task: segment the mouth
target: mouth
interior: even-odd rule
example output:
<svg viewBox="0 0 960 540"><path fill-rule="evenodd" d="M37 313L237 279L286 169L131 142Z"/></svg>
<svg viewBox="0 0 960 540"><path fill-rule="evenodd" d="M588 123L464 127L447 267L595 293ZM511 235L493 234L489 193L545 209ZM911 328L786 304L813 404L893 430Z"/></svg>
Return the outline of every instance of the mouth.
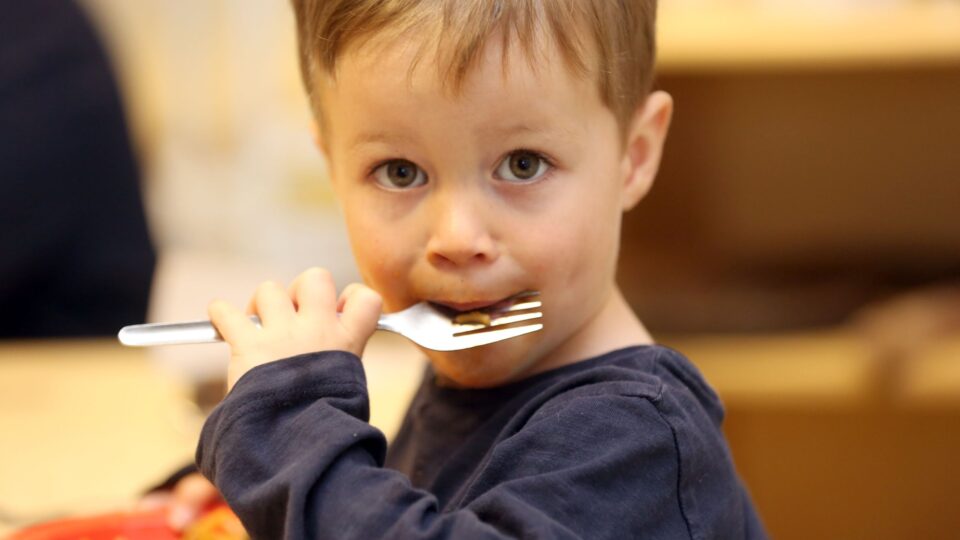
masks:
<svg viewBox="0 0 960 540"><path fill-rule="evenodd" d="M463 313L477 311L483 311L489 313L494 313L508 308L514 304L527 293L522 292L503 297L499 297L495 299L462 301L440 300L431 300L430 303L442 310L455 313Z"/></svg>
<svg viewBox="0 0 960 540"><path fill-rule="evenodd" d="M490 310L499 304L504 302L506 299L499 299L495 300L487 300L463 302L445 301L431 301L430 303L443 310L459 313L484 310L485 311Z"/></svg>

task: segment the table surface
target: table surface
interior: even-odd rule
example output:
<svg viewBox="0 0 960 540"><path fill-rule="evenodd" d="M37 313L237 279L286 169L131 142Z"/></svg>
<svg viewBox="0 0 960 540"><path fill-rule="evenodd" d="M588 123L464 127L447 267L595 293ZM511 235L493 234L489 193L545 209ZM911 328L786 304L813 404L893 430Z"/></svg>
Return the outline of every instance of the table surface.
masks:
<svg viewBox="0 0 960 540"><path fill-rule="evenodd" d="M64 341L0 342L0 535L15 524L71 514L115 510L133 503L143 490L192 458L203 415L191 399L193 385L163 360L171 350L123 348L111 340ZM730 336L678 337L661 340L692 358L730 409L784 408L841 408L861 404L875 395L880 365L862 340L842 330L766 336ZM364 359L371 399L371 423L392 437L425 365L419 352L400 337L379 332L369 343ZM960 340L947 341L899 370L900 394L912 403L956 407L960 404ZM227 355L225 345L210 345L207 354Z"/></svg>
<svg viewBox="0 0 960 540"><path fill-rule="evenodd" d="M0 535L19 524L71 514L110 511L127 507L146 489L191 460L204 416L192 400L193 388L191 381L172 370L164 358L170 351L125 348L111 340L42 341L0 343ZM379 333L369 344L364 360L371 397L371 423L390 435L394 434L425 366L417 350L398 337ZM210 345L207 350L226 355L225 345Z"/></svg>

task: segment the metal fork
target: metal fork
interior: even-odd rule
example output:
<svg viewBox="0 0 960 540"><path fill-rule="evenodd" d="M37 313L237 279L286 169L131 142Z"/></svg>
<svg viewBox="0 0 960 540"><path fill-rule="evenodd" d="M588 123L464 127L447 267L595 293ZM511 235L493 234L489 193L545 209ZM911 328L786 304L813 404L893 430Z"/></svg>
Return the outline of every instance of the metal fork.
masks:
<svg viewBox="0 0 960 540"><path fill-rule="evenodd" d="M465 317L462 313L427 302L421 302L399 312L380 315L377 329L397 333L426 348L439 351L453 351L481 346L541 330L543 325L535 321L542 317L539 292L527 291L513 296L492 306L469 313L480 317ZM118 334L119 343L129 346L146 346L222 342L222 338L210 321L190 321L188 322L142 324L123 327ZM260 319L253 315L251 319L259 326Z"/></svg>

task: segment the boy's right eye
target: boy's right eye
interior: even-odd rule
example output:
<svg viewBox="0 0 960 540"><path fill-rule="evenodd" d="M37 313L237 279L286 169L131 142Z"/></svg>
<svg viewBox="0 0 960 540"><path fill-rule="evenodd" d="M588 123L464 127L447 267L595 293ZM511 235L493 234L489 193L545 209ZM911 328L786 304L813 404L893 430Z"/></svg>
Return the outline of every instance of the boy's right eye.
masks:
<svg viewBox="0 0 960 540"><path fill-rule="evenodd" d="M408 160L396 159L384 163L379 166L373 171L373 175L377 183L386 188L396 190L409 189L421 186L427 182L426 174L416 165Z"/></svg>

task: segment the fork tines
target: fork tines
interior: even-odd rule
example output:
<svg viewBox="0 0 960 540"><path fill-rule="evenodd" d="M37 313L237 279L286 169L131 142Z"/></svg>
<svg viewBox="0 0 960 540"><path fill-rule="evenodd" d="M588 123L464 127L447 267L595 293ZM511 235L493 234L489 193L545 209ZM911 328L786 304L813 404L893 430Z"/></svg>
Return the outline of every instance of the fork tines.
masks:
<svg viewBox="0 0 960 540"><path fill-rule="evenodd" d="M528 326L530 321L542 318L542 312L538 310L542 305L538 291L528 291L517 295L510 299L510 303L501 304L486 312L490 317L489 324L479 323L472 323L456 324L454 336L466 335Z"/></svg>

